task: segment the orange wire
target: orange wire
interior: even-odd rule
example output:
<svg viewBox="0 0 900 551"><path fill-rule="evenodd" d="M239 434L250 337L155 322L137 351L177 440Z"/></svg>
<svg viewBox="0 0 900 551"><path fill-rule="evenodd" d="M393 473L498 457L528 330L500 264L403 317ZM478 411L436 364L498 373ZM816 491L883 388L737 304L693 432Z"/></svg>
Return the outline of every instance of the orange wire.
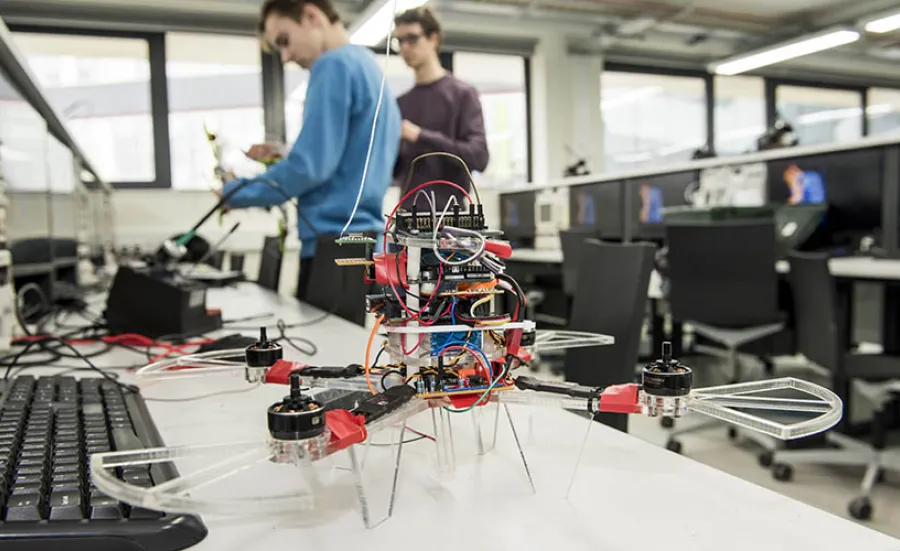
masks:
<svg viewBox="0 0 900 551"><path fill-rule="evenodd" d="M382 314L376 321L372 330L369 336L366 348L364 362L364 369L366 381L370 392L374 395L378 395L371 381L370 374L370 368L369 361L371 349L376 335L381 324L386 317Z"/></svg>

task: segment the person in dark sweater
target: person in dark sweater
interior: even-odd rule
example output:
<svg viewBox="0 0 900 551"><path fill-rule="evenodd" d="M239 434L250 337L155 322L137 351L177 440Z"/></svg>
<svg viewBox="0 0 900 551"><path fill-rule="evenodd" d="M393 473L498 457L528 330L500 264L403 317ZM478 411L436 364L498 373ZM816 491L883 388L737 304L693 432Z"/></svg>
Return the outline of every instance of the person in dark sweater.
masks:
<svg viewBox="0 0 900 551"><path fill-rule="evenodd" d="M425 6L403 12L395 18L395 29L391 44L415 73L416 85L397 99L402 117L401 135L402 139L394 172L395 185L401 186L403 195L422 183L434 180L448 180L471 192L471 184L465 169L458 161L446 156L432 156L416 161L411 179L406 183L412 161L420 155L433 152L444 152L459 156L468 166L469 170L483 172L488 165L489 154L485 133L481 103L475 88L452 75L440 65L438 50L442 36L440 23L432 10ZM463 194L449 185L432 186L428 191L435 191L438 211L442 210L451 196L456 196L461 206L465 204ZM415 197L410 197L404 204L404 208L410 208ZM426 209L419 200L419 209Z"/></svg>

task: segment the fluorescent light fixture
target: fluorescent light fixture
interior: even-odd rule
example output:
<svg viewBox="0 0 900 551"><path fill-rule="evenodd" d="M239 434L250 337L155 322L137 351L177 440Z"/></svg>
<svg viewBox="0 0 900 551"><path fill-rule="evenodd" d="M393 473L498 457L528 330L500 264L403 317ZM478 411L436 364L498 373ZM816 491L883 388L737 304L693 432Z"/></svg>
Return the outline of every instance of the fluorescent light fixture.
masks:
<svg viewBox="0 0 900 551"><path fill-rule="evenodd" d="M885 33L900 29L900 13L895 13L895 14L867 22L864 27L866 32L877 33Z"/></svg>
<svg viewBox="0 0 900 551"><path fill-rule="evenodd" d="M846 28L838 28L811 35L807 35L799 39L713 63L708 66L709 70L715 74L729 76L738 74L833 48L854 42L860 38L859 32Z"/></svg>
<svg viewBox="0 0 900 551"><path fill-rule="evenodd" d="M357 20L350 28L351 38L351 43L364 46L375 47L390 37L389 35L393 28L393 19L395 14L424 5L428 0L376 0L370 6Z"/></svg>

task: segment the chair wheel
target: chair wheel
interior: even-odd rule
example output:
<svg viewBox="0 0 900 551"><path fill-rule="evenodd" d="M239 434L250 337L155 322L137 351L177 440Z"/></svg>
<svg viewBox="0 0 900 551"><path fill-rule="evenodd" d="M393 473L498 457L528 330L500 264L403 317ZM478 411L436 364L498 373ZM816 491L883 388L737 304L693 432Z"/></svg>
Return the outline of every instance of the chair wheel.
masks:
<svg viewBox="0 0 900 551"><path fill-rule="evenodd" d="M662 427L668 429L673 428L675 424L675 420L671 417L662 417L660 421Z"/></svg>
<svg viewBox="0 0 900 551"><path fill-rule="evenodd" d="M729 440L736 440L738 437L738 433L737 429L733 427L729 427L728 430L728 436Z"/></svg>
<svg viewBox="0 0 900 551"><path fill-rule="evenodd" d="M870 520L872 513L872 506L870 500L866 497L861 497L853 500L849 505L848 509L850 514L854 519L861 520Z"/></svg>
<svg viewBox="0 0 900 551"><path fill-rule="evenodd" d="M666 449L673 452L677 454L681 454L682 449L682 445L679 441L670 439L666 445Z"/></svg>
<svg viewBox="0 0 900 551"><path fill-rule="evenodd" d="M765 468L771 467L773 463L774 457L772 452L765 451L759 454L758 457L758 461L759 465Z"/></svg>
<svg viewBox="0 0 900 551"><path fill-rule="evenodd" d="M773 477L777 480L782 481L791 481L793 474L793 469L790 465L786 464L775 464L772 468Z"/></svg>

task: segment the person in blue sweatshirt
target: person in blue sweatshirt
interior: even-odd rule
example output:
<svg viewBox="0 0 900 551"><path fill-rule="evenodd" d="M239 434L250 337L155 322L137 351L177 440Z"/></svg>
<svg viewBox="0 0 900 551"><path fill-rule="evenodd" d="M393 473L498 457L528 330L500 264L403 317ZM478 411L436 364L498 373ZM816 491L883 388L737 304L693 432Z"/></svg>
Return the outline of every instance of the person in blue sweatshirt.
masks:
<svg viewBox="0 0 900 551"><path fill-rule="evenodd" d="M228 201L226 208L268 207L282 204L290 197L296 197L298 205L298 235L301 242L301 258L297 297L304 298L319 235L339 235L351 217L365 172L365 182L360 202L347 231L383 233L383 201L392 177L401 138L401 118L397 102L385 82L382 92L382 72L371 50L350 43L348 34L330 0L267 0L262 7L259 30L268 49L278 52L283 63L293 62L310 72L304 108L302 130L290 150L286 151L274 144L254 145L247 154L257 160L276 158L277 162L255 177L229 181L222 189L223 196L241 186ZM371 127L378 112L373 140ZM371 138L372 150L366 167Z"/></svg>

